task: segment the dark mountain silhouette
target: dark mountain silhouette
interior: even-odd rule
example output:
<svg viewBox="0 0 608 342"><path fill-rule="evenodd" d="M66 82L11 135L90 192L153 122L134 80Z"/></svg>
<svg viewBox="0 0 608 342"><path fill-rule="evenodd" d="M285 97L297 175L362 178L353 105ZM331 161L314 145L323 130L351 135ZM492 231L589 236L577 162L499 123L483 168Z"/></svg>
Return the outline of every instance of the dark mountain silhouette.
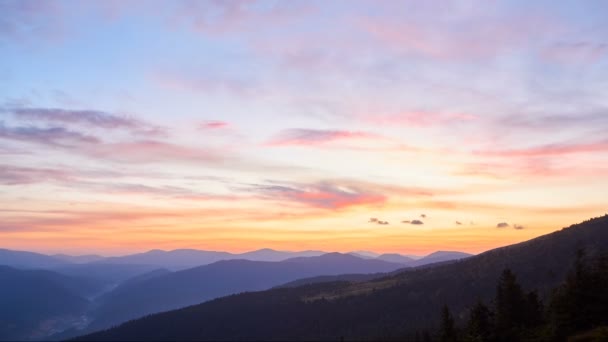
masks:
<svg viewBox="0 0 608 342"><path fill-rule="evenodd" d="M375 273L371 274L345 274L326 276L320 276L300 279L290 282L275 287L273 288L293 287L297 287L307 285L323 283L338 282L358 282L367 281L383 277L387 277L388 273Z"/></svg>
<svg viewBox="0 0 608 342"><path fill-rule="evenodd" d="M298 257L279 262L271 262L240 260L221 261L208 265L162 275L143 281L127 283L104 295L98 300L99 306L94 313L95 319L91 328L106 327L147 314L164 311L198 303L221 296L247 291L259 291L302 278L320 275L332 275L346 273L370 273L394 271L403 265L377 260L365 260L349 255L331 253L316 257Z"/></svg>
<svg viewBox="0 0 608 342"><path fill-rule="evenodd" d="M88 301L84 297L99 290L94 283L87 279L74 278L44 270L24 270L0 265L0 340L17 340L37 338L44 338L55 329L61 329L79 319L88 306Z"/></svg>
<svg viewBox="0 0 608 342"><path fill-rule="evenodd" d="M496 282L505 268L511 269L524 289L537 289L540 299L546 299L549 291L564 281L577 250L582 248L591 256L608 251L608 216L604 216L522 243L496 249L452 263L407 270L394 275L369 281L352 283L345 281L275 289L229 296L179 310L154 315L129 322L116 328L79 338L82 340L262 340L377 339L397 339L401 336L437 326L437 313L446 304L457 322L468 316L469 306L477 300L490 301L496 292Z"/></svg>
<svg viewBox="0 0 608 342"><path fill-rule="evenodd" d="M191 249L180 249L171 251L153 250L147 252L117 257L104 258L100 263L123 264L153 265L157 268L165 268L169 270L181 270L209 264L223 260L243 259L257 261L281 261L289 258L301 256L319 256L325 252L315 251L289 252L277 251L270 249L262 249L240 254L236 254L225 252L197 250Z"/></svg>
<svg viewBox="0 0 608 342"><path fill-rule="evenodd" d="M32 252L8 250L9 249L0 249L0 265L4 265L18 268L31 269L45 269L65 265L70 263L59 258L37 253Z"/></svg>

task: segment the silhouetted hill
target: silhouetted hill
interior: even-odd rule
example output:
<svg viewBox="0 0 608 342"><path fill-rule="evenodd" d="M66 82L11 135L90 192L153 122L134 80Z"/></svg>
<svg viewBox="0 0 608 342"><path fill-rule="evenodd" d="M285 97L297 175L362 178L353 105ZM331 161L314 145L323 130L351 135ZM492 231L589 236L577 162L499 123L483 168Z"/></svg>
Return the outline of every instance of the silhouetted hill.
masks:
<svg viewBox="0 0 608 342"><path fill-rule="evenodd" d="M96 318L91 327L104 327L148 314L182 307L202 302L214 298L240 292L264 290L297 279L320 275L331 275L347 273L372 273L394 271L403 265L376 260L365 260L349 255L332 253L316 257L302 257L289 259L281 262L267 262L243 260L228 260L160 276L133 284L125 284L101 297L99 301L99 307L94 314Z"/></svg>
<svg viewBox="0 0 608 342"><path fill-rule="evenodd" d="M60 329L77 319L86 310L88 302L83 296L91 292L96 292L95 284L85 279L72 278L49 271L39 270L21 270L6 266L0 266L0 340L18 340L34 338L43 338L54 331L52 329Z"/></svg>
<svg viewBox="0 0 608 342"><path fill-rule="evenodd" d="M563 281L578 249L584 248L590 256L608 251L608 216L604 216L522 243L493 250L448 264L405 271L392 276L359 283L340 282L316 284L293 288L282 288L259 292L229 296L179 310L154 315L126 323L116 328L83 337L80 340L283 340L356 339L380 339L398 338L409 332L433 327L441 305L448 304L457 319L466 317L469 305L479 299L487 302L494 296L497 278L506 267L514 271L523 288L538 290L542 299L553 288Z"/></svg>
<svg viewBox="0 0 608 342"><path fill-rule="evenodd" d="M45 269L65 265L70 263L59 258L54 257L38 253L22 251L17 251L5 249L0 249L0 264L17 268L34 269Z"/></svg>
<svg viewBox="0 0 608 342"><path fill-rule="evenodd" d="M300 279L290 282L275 287L273 288L293 287L297 287L307 285L323 283L338 282L358 282L367 281L378 278L385 277L389 274L385 273L374 273L372 274L344 274L328 276L320 276Z"/></svg>

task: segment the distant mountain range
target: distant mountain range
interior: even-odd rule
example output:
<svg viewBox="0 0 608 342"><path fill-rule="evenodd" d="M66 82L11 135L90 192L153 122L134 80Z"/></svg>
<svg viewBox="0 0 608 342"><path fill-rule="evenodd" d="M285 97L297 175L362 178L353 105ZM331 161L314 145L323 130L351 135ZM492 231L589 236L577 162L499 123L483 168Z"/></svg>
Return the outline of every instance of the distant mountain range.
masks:
<svg viewBox="0 0 608 342"><path fill-rule="evenodd" d="M318 256L326 253L319 251L286 252L269 249L263 249L239 254L235 254L226 252L208 251L189 249L179 249L170 251L153 250L143 253L136 254L118 257L110 257L96 262L101 263L124 264L138 264L153 265L171 270L180 270L208 264L223 260L227 260L242 259L256 261L282 261L290 258L302 256Z"/></svg>
<svg viewBox="0 0 608 342"><path fill-rule="evenodd" d="M367 273L390 272L403 267L403 265L379 260L367 260L344 254L332 253L314 257L298 257L279 262L240 260L228 260L172 273L163 273L138 282L129 282L98 298L99 306L93 314L92 328L102 328L145 315L200 303L213 298L246 291L259 291L302 278L323 275L334 275L346 273Z"/></svg>
<svg viewBox="0 0 608 342"><path fill-rule="evenodd" d="M209 251L190 249L180 249L168 251L158 250L151 250L147 252L115 257L105 257L93 254L75 256L63 254L48 255L31 252L0 249L0 265L6 265L19 268L40 269L60 269L65 268L75 270L79 269L80 265L134 265L147 266L142 268L142 272L146 272L156 268L163 268L174 271L210 264L222 260L229 260L242 259L254 261L283 261L291 258L320 256L328 252L310 250L297 252L281 251L266 248L238 254L219 251ZM413 267L435 262L457 259L472 255L459 252L435 252L424 257L418 256L409 256L398 254L381 254L365 251L357 251L346 253L365 259L375 259L399 263Z"/></svg>
<svg viewBox="0 0 608 342"><path fill-rule="evenodd" d="M88 308L89 302L85 297L99 290L95 282L88 279L70 277L46 270L24 270L0 265L0 340L43 339L48 336L49 332L58 331L71 327Z"/></svg>
<svg viewBox="0 0 608 342"><path fill-rule="evenodd" d="M326 253L319 251L288 252L265 249L239 254L184 249L169 251L157 250L119 257L104 257L97 255L72 256L63 254L47 255L29 252L0 249L0 265L4 265L2 283L16 286L9 291L4 291L0 306L0 339L19 339L46 338L53 334L58 339L74 336L78 332L104 328L144 315L200 303L218 297L248 291L259 291L282 285L291 286L340 280L361 281L386 276L396 270L444 260L437 258L435 253L418 260L395 254L378 255L359 257L354 254ZM26 304L43 301L45 296L52 296L54 305L65 301L64 307L51 310L43 305L38 306ZM462 257L466 254L444 255L446 259ZM37 288L42 292L35 295L30 294ZM17 302L25 303L22 310L18 307ZM17 313L29 312L27 317ZM21 287L23 292L16 292Z"/></svg>
<svg viewBox="0 0 608 342"><path fill-rule="evenodd" d="M22 251L17 251L5 249L0 249L0 265L5 265L20 268L36 268L45 269L65 265L66 261L59 258L38 253Z"/></svg>
<svg viewBox="0 0 608 342"><path fill-rule="evenodd" d="M479 299L487 302L495 295L497 278L507 266L513 271L524 289L537 290L541 298L546 298L548 292L563 281L571 268L578 250L584 249L589 256L608 254L608 214L526 242L492 250L466 259L395 272L391 275L365 280L359 278L354 281L339 279L335 282L323 282L294 287L288 286L260 292L252 292L220 298L199 305L149 316L126 323L118 327L79 338L86 341L139 340L327 340L396 339L436 325L441 305L448 304L458 321L467 316L469 305ZM453 254L442 252L428 258L439 260Z"/></svg>

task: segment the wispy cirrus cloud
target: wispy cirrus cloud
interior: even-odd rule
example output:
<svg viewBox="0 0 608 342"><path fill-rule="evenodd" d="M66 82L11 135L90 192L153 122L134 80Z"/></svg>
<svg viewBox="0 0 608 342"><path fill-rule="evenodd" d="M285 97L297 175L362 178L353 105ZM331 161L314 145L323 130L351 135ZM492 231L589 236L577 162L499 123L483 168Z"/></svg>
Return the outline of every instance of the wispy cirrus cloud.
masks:
<svg viewBox="0 0 608 342"><path fill-rule="evenodd" d="M292 145L301 146L310 146L321 145L337 141L352 140L379 139L380 137L372 133L358 131L336 130L306 129L288 129L280 132L278 135L271 139L268 145L273 146L288 146Z"/></svg>
<svg viewBox="0 0 608 342"><path fill-rule="evenodd" d="M63 127L52 127L44 128L33 126L7 126L0 120L0 139L7 139L17 141L35 143L45 145L49 145L67 147L74 147L84 145L96 144L100 142L98 138L94 136L67 129Z"/></svg>
<svg viewBox="0 0 608 342"><path fill-rule="evenodd" d="M359 119L364 122L370 124L386 126L396 126L427 127L455 123L472 121L478 119L477 115L467 113L431 111L402 111L404 112L390 113L368 113L359 116Z"/></svg>
<svg viewBox="0 0 608 342"><path fill-rule="evenodd" d="M217 150L186 146L157 140L138 140L134 141L120 142L101 144L87 147L80 152L93 157L129 163L141 163L171 161L176 162L205 163L217 162L227 159L227 156L223 156Z"/></svg>
<svg viewBox="0 0 608 342"><path fill-rule="evenodd" d="M6 110L19 119L33 122L42 121L53 124L76 125L81 125L94 128L113 129L124 129L136 134L147 135L162 135L166 134L163 128L142 121L132 117L94 110L72 110L57 108L33 108L23 107L21 108L11 108Z"/></svg>
<svg viewBox="0 0 608 342"><path fill-rule="evenodd" d="M488 7L483 4L479 4L473 8L462 6L457 3L448 2L438 6L421 4L412 6L398 3L390 7L394 13L403 14L398 16L387 13L382 16L367 17L359 21L359 26L387 48L401 54L452 61L484 59L492 58L506 51L521 48L533 37L541 37L555 31L555 19L540 9L532 6L525 12L515 13L503 13L495 11L493 7ZM468 19L463 21L452 21L456 12L459 17ZM513 21L518 23L517 27L513 28ZM485 30L473 29L482 26Z"/></svg>
<svg viewBox="0 0 608 342"><path fill-rule="evenodd" d="M0 2L0 39L7 38L19 42L33 38L54 39L61 36L64 30L62 18L64 14L64 10L58 1L13 0L8 0Z"/></svg>
<svg viewBox="0 0 608 342"><path fill-rule="evenodd" d="M545 48L541 51L541 56L546 60L561 63L570 64L593 63L599 61L600 59L608 54L608 43L603 42L583 41L576 41L574 42L557 42Z"/></svg>
<svg viewBox="0 0 608 342"><path fill-rule="evenodd" d="M503 117L496 121L500 127L505 127L517 129L528 129L540 131L568 128L584 128L608 127L608 116L605 108L598 108L585 112L567 113L552 113L534 112L519 114L511 114Z"/></svg>
<svg viewBox="0 0 608 342"><path fill-rule="evenodd" d="M312 184L295 184L297 183L282 185L257 185L249 190L255 192L268 199L279 200L286 200L317 208L328 209L342 209L355 206L382 205L387 201L387 197L381 194L370 191L357 187L328 182L320 182Z"/></svg>
<svg viewBox="0 0 608 342"><path fill-rule="evenodd" d="M51 181L60 181L65 182L73 179L71 173L65 170L48 168L17 167L8 165L0 165L0 184L7 185L17 185L30 184Z"/></svg>
<svg viewBox="0 0 608 342"><path fill-rule="evenodd" d="M577 142L557 143L531 147L527 148L496 150L482 150L474 151L475 154L485 156L508 157L531 157L554 156L573 154L592 153L608 153L608 140L598 140L600 141L588 142Z"/></svg>
<svg viewBox="0 0 608 342"><path fill-rule="evenodd" d="M229 123L224 121L218 121L212 120L214 121L206 121L199 124L199 128L203 130L211 130L224 129L229 127Z"/></svg>

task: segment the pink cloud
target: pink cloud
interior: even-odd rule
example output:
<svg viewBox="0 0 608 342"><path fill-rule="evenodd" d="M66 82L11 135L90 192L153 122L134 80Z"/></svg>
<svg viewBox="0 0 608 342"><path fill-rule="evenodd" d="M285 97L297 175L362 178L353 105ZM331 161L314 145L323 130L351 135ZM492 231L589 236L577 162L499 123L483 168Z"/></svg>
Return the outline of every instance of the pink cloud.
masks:
<svg viewBox="0 0 608 342"><path fill-rule="evenodd" d="M42 121L57 124L70 124L81 125L95 128L112 129L125 129L135 134L148 135L166 135L165 129L142 121L132 117L95 110L70 110L58 108L41 108L20 107L6 110L18 119L35 122Z"/></svg>
<svg viewBox="0 0 608 342"><path fill-rule="evenodd" d="M221 129L229 127L229 123L222 121L207 121L200 124L199 123L199 128L204 130L211 129Z"/></svg>
<svg viewBox="0 0 608 342"><path fill-rule="evenodd" d="M379 205L384 204L387 199L385 196L358 188L324 182L322 183L307 185L293 185L285 186L281 185L261 186L254 190L261 193L265 197L292 201L317 208L330 209L341 209L354 206Z"/></svg>
<svg viewBox="0 0 608 342"><path fill-rule="evenodd" d="M560 143L528 148L517 149L495 150L474 151L475 154L487 156L508 157L531 157L554 156L570 154L591 153L604 153L608 152L608 140L606 140L588 143Z"/></svg>
<svg viewBox="0 0 608 342"><path fill-rule="evenodd" d="M386 125L390 126L399 125L403 125L421 127L425 127L437 125L454 122L464 122L478 119L477 115L466 113L459 113L424 111L406 111L393 114L375 113L367 113L359 116L363 122L379 125Z"/></svg>
<svg viewBox="0 0 608 342"><path fill-rule="evenodd" d="M455 3L446 3L430 5L406 5L398 6L392 11L403 15L393 15L386 13L382 16L368 16L357 22L358 26L384 48L401 55L438 59L447 61L470 62L481 59L490 59L509 51L523 49L535 39L543 37L554 37L560 28L555 19L541 8L529 8L526 12L514 13L497 11L493 2L476 4L472 7L461 6Z"/></svg>
<svg viewBox="0 0 608 342"><path fill-rule="evenodd" d="M608 43L597 43L582 41L578 42L566 43L560 43L554 44L542 50L541 55L544 59L555 62L568 64L591 63L596 62L608 54Z"/></svg>
<svg viewBox="0 0 608 342"><path fill-rule="evenodd" d="M336 141L343 140L372 139L377 139L381 137L371 133L356 131L334 130L302 129L289 129L281 132L267 144L271 146L282 146L299 145L303 146L320 145Z"/></svg>
<svg viewBox="0 0 608 342"><path fill-rule="evenodd" d="M125 162L144 162L182 161L201 162L216 162L223 159L213 150L189 147L155 140L142 140L133 142L113 143L103 144L92 146L85 151L85 153L98 158L102 158Z"/></svg>
<svg viewBox="0 0 608 342"><path fill-rule="evenodd" d="M310 12L312 8L309 4L289 1L272 3L271 6L256 6L256 1L244 0L234 0L232 1L191 1L179 3L177 11L172 15L170 22L172 26L186 25L195 31L206 34L227 34L235 32L253 32L282 26Z"/></svg>
<svg viewBox="0 0 608 342"><path fill-rule="evenodd" d="M7 165L0 165L0 184L9 185L16 185L29 184L50 181L60 181L64 182L73 180L72 174L64 170L45 168L40 168L18 167Z"/></svg>

